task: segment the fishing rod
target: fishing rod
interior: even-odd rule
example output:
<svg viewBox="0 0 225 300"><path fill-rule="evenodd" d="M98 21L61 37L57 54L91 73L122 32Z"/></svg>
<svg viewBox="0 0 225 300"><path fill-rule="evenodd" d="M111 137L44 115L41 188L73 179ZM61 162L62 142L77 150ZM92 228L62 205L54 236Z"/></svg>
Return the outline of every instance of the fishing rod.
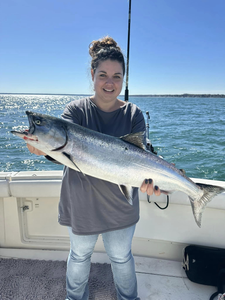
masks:
<svg viewBox="0 0 225 300"><path fill-rule="evenodd" d="M125 97L125 101L128 101L129 95L128 85L129 73L129 58L130 42L130 32L131 16L131 0L129 0L129 7L128 24L128 32L127 49L127 63L126 78L126 82Z"/></svg>
<svg viewBox="0 0 225 300"><path fill-rule="evenodd" d="M128 101L129 95L128 85L129 73L129 59L130 41L130 33L131 15L131 0L129 0L129 6L128 25L128 31L127 50L127 63L126 80L125 99L125 101ZM153 147L150 142L149 137L149 125L150 115L148 111L146 112L147 118L146 126L147 128L147 149L154 153L155 154L157 154L157 152L155 152ZM154 202L156 206L162 210L167 208L169 204L169 197L167 194L167 203L165 207L161 207L155 202ZM147 195L147 200L150 204L150 197L151 196Z"/></svg>

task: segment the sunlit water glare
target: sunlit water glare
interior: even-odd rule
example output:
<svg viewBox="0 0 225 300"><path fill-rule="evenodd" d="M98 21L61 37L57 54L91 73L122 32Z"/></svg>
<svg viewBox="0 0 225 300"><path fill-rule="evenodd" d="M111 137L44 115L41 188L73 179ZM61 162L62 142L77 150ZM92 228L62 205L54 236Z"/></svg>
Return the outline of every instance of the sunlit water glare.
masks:
<svg viewBox="0 0 225 300"><path fill-rule="evenodd" d="M148 97L130 97L130 101L138 105L142 110L145 117L148 110L150 114L150 138L153 145L159 154L163 156L167 161L175 163L178 168L184 169L189 177L213 179L216 180L225 180L225 98L208 98ZM66 104L84 96L56 95L0 95L0 171L3 172L35 170L62 170L62 166L54 164L41 157L30 154L23 140L11 134L10 130L19 130L28 128L28 121L25 111L28 110L60 117Z"/></svg>

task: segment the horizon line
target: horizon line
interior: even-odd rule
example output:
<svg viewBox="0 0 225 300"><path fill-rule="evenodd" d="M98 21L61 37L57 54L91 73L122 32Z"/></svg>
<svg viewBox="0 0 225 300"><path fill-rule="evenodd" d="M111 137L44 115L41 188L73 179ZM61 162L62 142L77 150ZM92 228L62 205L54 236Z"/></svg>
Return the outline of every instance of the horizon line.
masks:
<svg viewBox="0 0 225 300"><path fill-rule="evenodd" d="M214 96L221 97L225 97L225 94L217 93L183 93L177 94L173 93L157 94L153 93L155 94L133 94L128 96L131 97L154 97L173 96L181 96L185 97L192 96L203 96L207 97ZM27 93L18 92L20 93L12 92L0 92L0 94L10 94L14 95L18 94L23 95L61 95L80 96L89 96L93 94L85 93L78 93L74 94L66 93L29 93L25 92ZM120 94L119 96L125 96L121 94Z"/></svg>

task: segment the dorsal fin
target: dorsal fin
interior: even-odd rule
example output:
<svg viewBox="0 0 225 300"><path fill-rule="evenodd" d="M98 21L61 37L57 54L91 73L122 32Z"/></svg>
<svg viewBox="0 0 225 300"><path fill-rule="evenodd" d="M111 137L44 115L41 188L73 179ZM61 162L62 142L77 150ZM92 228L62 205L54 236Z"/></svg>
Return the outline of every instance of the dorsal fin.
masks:
<svg viewBox="0 0 225 300"><path fill-rule="evenodd" d="M123 140L129 143L133 144L138 147L142 149L146 150L146 148L144 144L144 138L145 132L143 131L144 132L140 132L128 134L124 136L120 137Z"/></svg>

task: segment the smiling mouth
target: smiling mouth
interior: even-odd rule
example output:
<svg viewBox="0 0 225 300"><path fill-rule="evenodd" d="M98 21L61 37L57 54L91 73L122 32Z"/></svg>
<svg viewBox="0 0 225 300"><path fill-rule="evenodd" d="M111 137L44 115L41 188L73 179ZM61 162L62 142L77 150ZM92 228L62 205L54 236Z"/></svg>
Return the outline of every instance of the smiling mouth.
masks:
<svg viewBox="0 0 225 300"><path fill-rule="evenodd" d="M114 89L111 90L103 88L104 91L109 92L114 92Z"/></svg>

